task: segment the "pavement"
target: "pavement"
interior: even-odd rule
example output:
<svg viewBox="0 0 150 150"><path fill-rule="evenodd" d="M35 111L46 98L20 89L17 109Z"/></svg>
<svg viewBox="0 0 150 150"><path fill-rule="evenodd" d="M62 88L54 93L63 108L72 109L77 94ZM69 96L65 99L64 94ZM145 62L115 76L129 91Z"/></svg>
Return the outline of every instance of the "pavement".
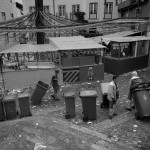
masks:
<svg viewBox="0 0 150 150"><path fill-rule="evenodd" d="M61 101L56 101L51 98L52 90L47 91L42 101L42 105L38 106L31 106L32 113L32 117L28 117L18 118L14 120L0 122L0 150L150 150L150 120L144 120L140 121L135 119L134 111L129 112L124 109L127 107L129 102L127 98L129 88L128 85L131 76L130 73L119 76L119 85L120 97L117 103L118 107L117 112L118 116L114 116L112 120L108 120L108 109L103 108L99 107L102 100L102 95L100 87L101 82L110 82L112 75L106 73L104 81L100 81L92 83L88 83L68 84L62 86L60 92ZM87 90L89 89L93 89L97 91L98 95L96 102L97 116L97 120L93 121L83 122L82 117L82 103L78 93L82 90ZM67 91L72 91L76 92L75 98L76 100L75 104L76 106L76 117L72 119L65 119L65 102L63 97L63 93ZM150 80L150 68L146 68L138 71L139 76L144 77Z"/></svg>

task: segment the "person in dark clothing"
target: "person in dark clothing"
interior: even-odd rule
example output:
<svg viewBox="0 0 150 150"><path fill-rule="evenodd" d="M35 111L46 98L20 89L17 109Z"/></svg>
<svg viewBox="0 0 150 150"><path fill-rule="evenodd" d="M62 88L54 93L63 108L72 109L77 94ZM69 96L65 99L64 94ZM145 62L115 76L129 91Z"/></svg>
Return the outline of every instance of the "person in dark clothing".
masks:
<svg viewBox="0 0 150 150"><path fill-rule="evenodd" d="M59 70L55 70L55 73L52 77L50 85L52 85L52 86L54 90L54 94L53 98L56 100L58 100L58 92L59 88L58 79Z"/></svg>
<svg viewBox="0 0 150 150"><path fill-rule="evenodd" d="M133 101L131 91L130 93L132 82L133 84L134 80L139 79L139 77L136 71L133 71L132 73L132 77L129 82L129 92L128 96L129 102L129 107L124 108L129 111L133 111L131 110L135 108L134 103Z"/></svg>

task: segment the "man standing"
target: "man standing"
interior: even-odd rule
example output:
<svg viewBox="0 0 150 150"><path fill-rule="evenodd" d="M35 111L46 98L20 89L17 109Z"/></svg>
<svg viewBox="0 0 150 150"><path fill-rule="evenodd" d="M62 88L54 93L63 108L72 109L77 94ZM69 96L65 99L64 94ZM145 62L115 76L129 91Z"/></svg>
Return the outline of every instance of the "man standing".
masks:
<svg viewBox="0 0 150 150"><path fill-rule="evenodd" d="M52 85L52 86L54 90L54 94L53 98L56 100L60 100L58 98L58 92L59 88L58 79L59 70L55 70L55 73L52 77L50 85Z"/></svg>
<svg viewBox="0 0 150 150"><path fill-rule="evenodd" d="M139 79L139 78L136 71L134 71L130 74L132 74L132 76L129 82L129 91L128 98L130 102L129 103L129 107L124 109L131 111L133 111L131 110L135 108L132 97L130 90L131 90L131 86L134 81L134 80Z"/></svg>
<svg viewBox="0 0 150 150"><path fill-rule="evenodd" d="M118 92L117 81L117 76L113 76L112 80L109 85L108 88L108 93L107 98L109 101L109 119L112 119L113 115L117 115L116 110L116 103L119 96Z"/></svg>

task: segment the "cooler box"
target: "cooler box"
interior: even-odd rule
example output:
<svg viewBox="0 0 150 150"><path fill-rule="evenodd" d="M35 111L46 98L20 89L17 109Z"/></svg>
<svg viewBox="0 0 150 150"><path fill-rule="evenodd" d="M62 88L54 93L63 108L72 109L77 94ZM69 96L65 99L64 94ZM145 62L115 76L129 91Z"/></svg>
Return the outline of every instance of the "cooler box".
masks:
<svg viewBox="0 0 150 150"><path fill-rule="evenodd" d="M137 89L133 91L132 96L133 99L137 110L136 119L139 119L150 118L150 97L149 90L143 89Z"/></svg>
<svg viewBox="0 0 150 150"><path fill-rule="evenodd" d="M109 100L107 98L108 92L108 88L110 83L101 83L102 99L101 106L101 108L109 108Z"/></svg>
<svg viewBox="0 0 150 150"><path fill-rule="evenodd" d="M18 96L19 105L20 109L20 117L32 116L30 107L29 98L29 93L19 93Z"/></svg>
<svg viewBox="0 0 150 150"><path fill-rule="evenodd" d="M75 92L66 92L68 93L64 93L65 102L66 112L65 118L68 119L76 117L75 116Z"/></svg>
<svg viewBox="0 0 150 150"><path fill-rule="evenodd" d="M34 105L40 105L42 101L42 99L46 92L49 86L49 85L41 81L38 81L38 84L37 82L36 87L30 99L31 100L31 104Z"/></svg>
<svg viewBox="0 0 150 150"><path fill-rule="evenodd" d="M96 104L97 92L94 90L89 90L85 91L81 91L79 97L80 97L82 101L83 113L83 121L94 120L96 120Z"/></svg>
<svg viewBox="0 0 150 150"><path fill-rule="evenodd" d="M17 118L16 104L15 100L13 96L6 96L5 98L4 96L3 102L5 111L5 115L7 116L5 116L7 120L9 120Z"/></svg>

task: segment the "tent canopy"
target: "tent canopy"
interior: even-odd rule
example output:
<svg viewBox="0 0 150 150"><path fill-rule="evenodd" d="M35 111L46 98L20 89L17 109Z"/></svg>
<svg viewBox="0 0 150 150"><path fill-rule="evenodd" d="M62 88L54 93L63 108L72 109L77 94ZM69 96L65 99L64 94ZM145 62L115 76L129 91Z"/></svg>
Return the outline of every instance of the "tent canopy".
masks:
<svg viewBox="0 0 150 150"><path fill-rule="evenodd" d="M129 31L120 31L122 32L118 32L104 36L105 37L123 37L130 36L141 32Z"/></svg>
<svg viewBox="0 0 150 150"><path fill-rule="evenodd" d="M92 40L85 38L81 36L73 36L71 37L58 37L48 38L50 39L50 43L51 43L58 47L59 50L76 50L80 49L78 50L87 49L101 49L106 48L105 46L98 44L97 43L92 41Z"/></svg>
<svg viewBox="0 0 150 150"><path fill-rule="evenodd" d="M116 32L116 33L103 36L99 36L90 38L89 39L97 43L101 43L102 39L104 39L108 37L109 38L110 36L111 38L118 37L124 37L132 35L139 33L140 32L130 31L123 31L121 32ZM105 42L107 44L108 44L110 40L108 39L108 42L106 39Z"/></svg>
<svg viewBox="0 0 150 150"><path fill-rule="evenodd" d="M143 41L145 41L150 40L150 37L142 36L132 36L130 37L104 37L103 40L106 41L104 40L111 42L109 41L114 42L121 43L130 42Z"/></svg>
<svg viewBox="0 0 150 150"><path fill-rule="evenodd" d="M1 51L0 54L5 53L5 54L8 53L25 53L23 52L28 53L35 52L33 53L38 52L46 52L50 51L54 52L52 51L56 51L59 49L53 45L47 44L31 45L33 44L18 44L6 50Z"/></svg>

